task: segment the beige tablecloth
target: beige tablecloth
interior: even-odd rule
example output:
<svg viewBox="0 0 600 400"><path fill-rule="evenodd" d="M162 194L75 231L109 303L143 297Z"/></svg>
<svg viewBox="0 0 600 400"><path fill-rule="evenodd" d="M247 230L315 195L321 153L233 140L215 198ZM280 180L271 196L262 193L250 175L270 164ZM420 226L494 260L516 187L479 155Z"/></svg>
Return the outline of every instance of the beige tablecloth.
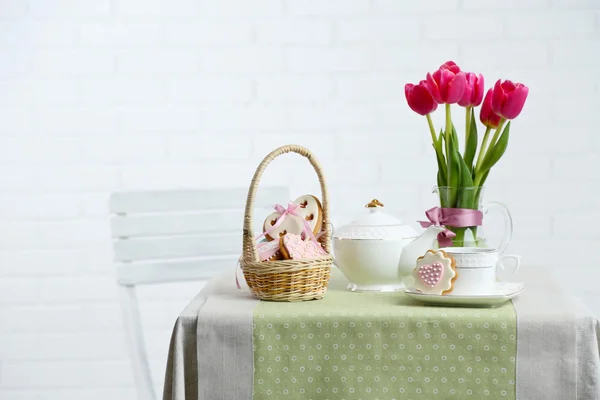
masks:
<svg viewBox="0 0 600 400"><path fill-rule="evenodd" d="M526 270L514 279L525 282L525 291L513 301L517 314L517 356L516 399L521 400L561 400L578 399L585 400L600 399L600 352L599 348L600 326L598 319L570 295L562 290L557 282L533 269ZM176 321L172 336L166 370L163 400L239 400L252 398L253 369L252 342L252 311L258 302L245 290L237 290L230 274L213 279L191 302ZM333 270L330 290L339 290L345 287L346 281L339 271Z"/></svg>

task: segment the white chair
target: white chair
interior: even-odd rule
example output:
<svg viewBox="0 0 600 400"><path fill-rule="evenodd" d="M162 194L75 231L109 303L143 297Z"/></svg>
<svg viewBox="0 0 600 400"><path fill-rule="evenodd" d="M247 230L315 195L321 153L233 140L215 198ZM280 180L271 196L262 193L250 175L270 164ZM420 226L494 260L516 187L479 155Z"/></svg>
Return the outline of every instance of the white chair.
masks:
<svg viewBox="0 0 600 400"><path fill-rule="evenodd" d="M230 270L233 277L235 266L242 250L242 237L243 218L247 188L222 189L122 192L112 194L110 200L111 224L118 283L120 287L120 297L131 354L134 378L139 400L156 400L142 332L141 321L136 294L135 285L195 280L207 280L219 273ZM262 209L265 216L272 211L275 203L287 204L290 199L288 189L283 187L266 187L259 189L255 203L257 209Z"/></svg>

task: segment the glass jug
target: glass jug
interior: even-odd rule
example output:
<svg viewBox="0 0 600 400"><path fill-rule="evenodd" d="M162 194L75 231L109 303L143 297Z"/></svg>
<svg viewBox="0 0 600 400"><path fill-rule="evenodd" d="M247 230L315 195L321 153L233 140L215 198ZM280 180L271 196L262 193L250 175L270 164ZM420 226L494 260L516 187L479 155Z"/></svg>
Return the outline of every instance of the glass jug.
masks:
<svg viewBox="0 0 600 400"><path fill-rule="evenodd" d="M494 248L498 250L500 254L504 252L512 237L513 229L513 223L511 215L508 209L504 204L495 201L487 202L482 202L484 187L442 187L434 186L433 193L438 196L439 206L442 211L456 212L464 212L468 214L471 210L477 210L481 212L478 214L479 222L471 225L467 222L463 224L452 225L453 221L447 218L439 222L456 235L451 238L451 244L445 243L441 246L438 239L438 247L471 247ZM504 232L500 243L496 246L490 245L484 234L485 217L489 211L495 209L503 213L504 221Z"/></svg>

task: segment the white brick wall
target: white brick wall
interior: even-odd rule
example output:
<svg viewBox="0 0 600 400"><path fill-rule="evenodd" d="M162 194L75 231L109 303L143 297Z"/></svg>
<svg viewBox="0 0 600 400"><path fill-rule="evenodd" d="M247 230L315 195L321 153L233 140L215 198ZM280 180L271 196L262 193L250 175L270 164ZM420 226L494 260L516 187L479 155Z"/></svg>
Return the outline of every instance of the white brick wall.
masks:
<svg viewBox="0 0 600 400"><path fill-rule="evenodd" d="M260 158L278 145L293 142L311 147L325 166L336 218L341 221L375 195L411 224L435 201L429 191L434 182L435 167L425 120L412 113L404 102L403 84L417 80L446 60L453 59L466 69L484 73L488 85L502 77L524 82L532 89L523 114L514 124L508 152L490 177L486 198L504 201L514 212L516 234L509 250L523 254L525 263L600 276L583 254L600 240L599 168L600 142L597 132L600 121L600 2L593 0L439 0L417 1L377 0L94 0L3 0L0 5L0 312L0 398L7 400L134 399L132 381L117 300L106 210L108 194L116 189L246 186ZM198 282L142 289L142 308L157 389L161 386L168 340L174 318L199 288ZM294 191L317 190L312 170L301 161L286 160ZM592 308L600 311L592 278L583 284L565 276ZM282 169L267 172L264 183L274 183L286 175ZM463 116L456 115L459 130Z"/></svg>

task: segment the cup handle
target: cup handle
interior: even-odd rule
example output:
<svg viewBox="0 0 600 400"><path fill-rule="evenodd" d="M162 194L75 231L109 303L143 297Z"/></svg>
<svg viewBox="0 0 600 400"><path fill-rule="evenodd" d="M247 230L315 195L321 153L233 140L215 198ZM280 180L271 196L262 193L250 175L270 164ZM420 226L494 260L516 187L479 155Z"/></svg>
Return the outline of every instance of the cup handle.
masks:
<svg viewBox="0 0 600 400"><path fill-rule="evenodd" d="M515 255L504 255L500 256L496 264L496 277L498 281L505 281L512 276L519 270L521 261L521 256ZM512 260L513 267L508 270L504 261Z"/></svg>
<svg viewBox="0 0 600 400"><path fill-rule="evenodd" d="M485 204L484 209L486 213L493 209L499 209L502 213L504 217L505 224L504 225L504 233L503 238L497 248L499 254L503 253L512 239L513 231L513 222L512 217L507 207L502 203L494 201Z"/></svg>

